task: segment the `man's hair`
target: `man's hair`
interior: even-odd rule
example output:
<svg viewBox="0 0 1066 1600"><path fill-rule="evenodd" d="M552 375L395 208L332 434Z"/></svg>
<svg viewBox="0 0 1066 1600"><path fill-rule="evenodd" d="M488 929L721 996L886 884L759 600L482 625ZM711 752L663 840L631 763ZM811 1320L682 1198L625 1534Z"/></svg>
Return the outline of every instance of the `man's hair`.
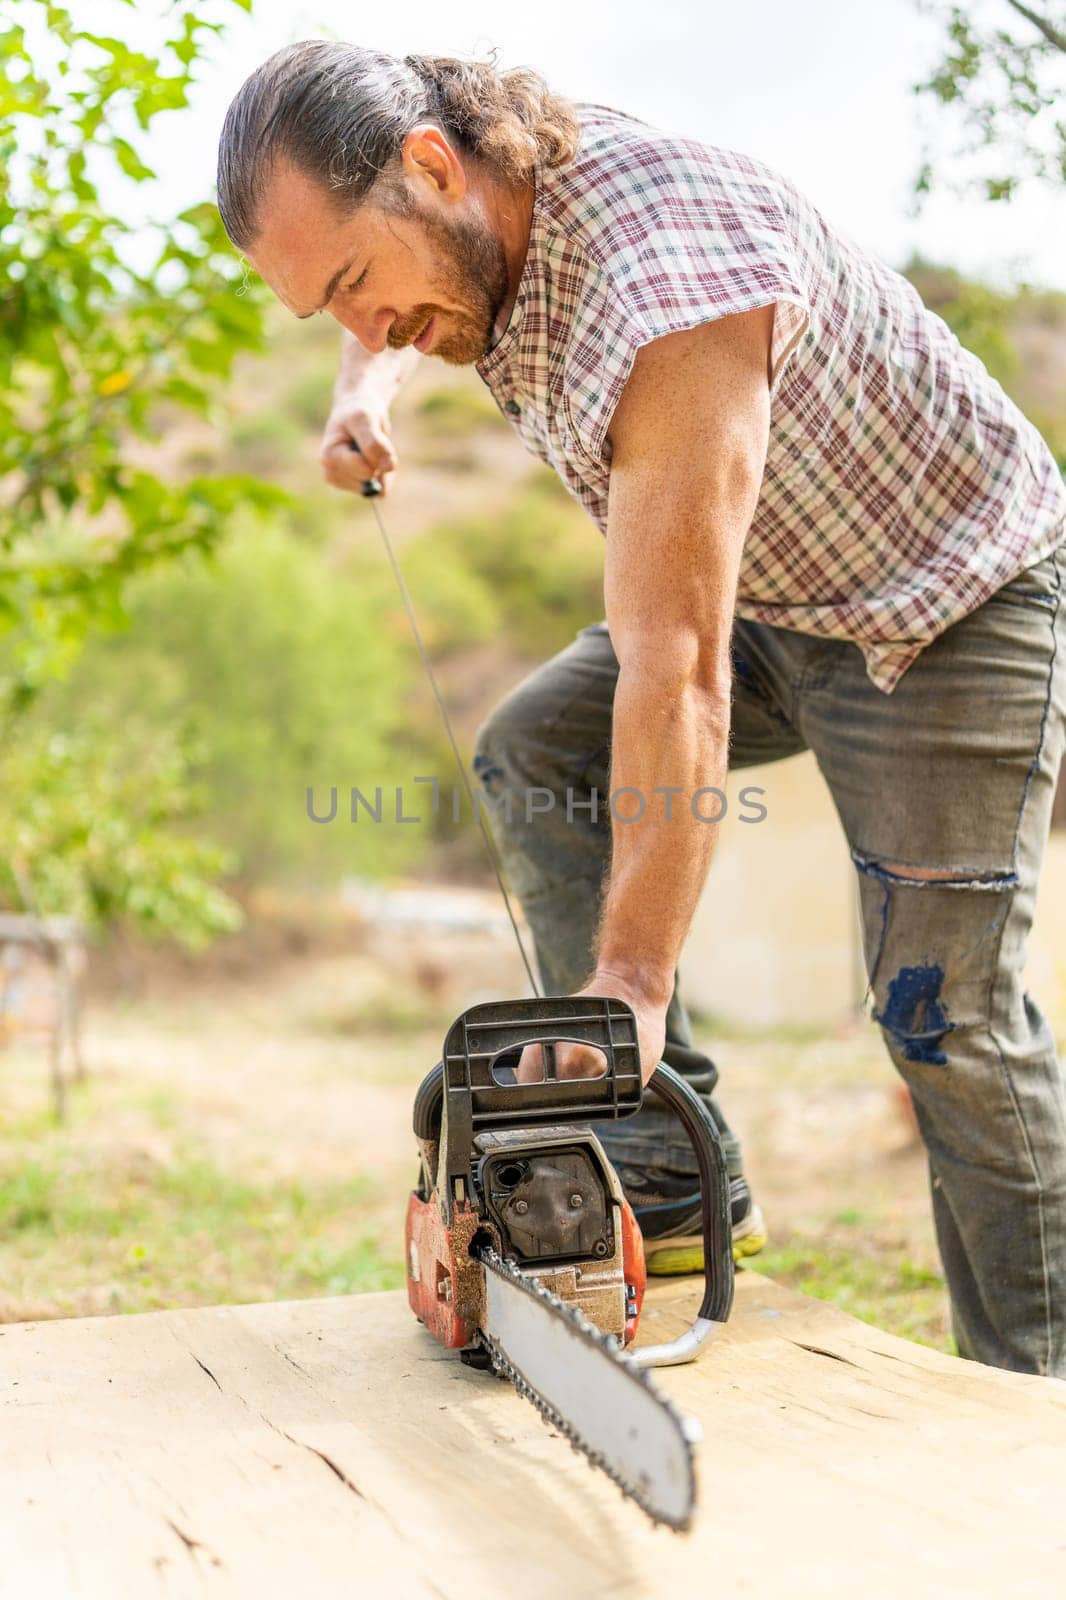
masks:
<svg viewBox="0 0 1066 1600"><path fill-rule="evenodd" d="M337 197L338 209L348 210L362 202L379 181L393 179L406 133L421 121L437 122L462 151L479 159L506 181L528 179L540 162L551 168L566 166L577 152L581 129L573 106L550 91L542 77L527 68L498 73L493 63L410 55L401 60L383 53L341 42L302 41L275 53L246 80L228 109L220 140L217 201L227 233L239 250L249 248L259 231L261 201L275 163L286 160Z"/></svg>

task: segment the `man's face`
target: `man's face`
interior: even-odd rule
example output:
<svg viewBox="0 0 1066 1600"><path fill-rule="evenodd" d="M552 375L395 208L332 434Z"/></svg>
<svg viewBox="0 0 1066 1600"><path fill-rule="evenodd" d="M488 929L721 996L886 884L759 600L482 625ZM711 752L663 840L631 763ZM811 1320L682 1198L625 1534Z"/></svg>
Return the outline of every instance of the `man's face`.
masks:
<svg viewBox="0 0 1066 1600"><path fill-rule="evenodd" d="M298 317L326 310L372 352L415 344L419 350L457 365L471 364L487 352L507 288L507 264L502 244L476 214L460 205L430 205L408 196L406 215L368 202L350 213L338 212L334 199L303 174L288 166L275 172L261 211L263 222L247 258L281 300Z"/></svg>

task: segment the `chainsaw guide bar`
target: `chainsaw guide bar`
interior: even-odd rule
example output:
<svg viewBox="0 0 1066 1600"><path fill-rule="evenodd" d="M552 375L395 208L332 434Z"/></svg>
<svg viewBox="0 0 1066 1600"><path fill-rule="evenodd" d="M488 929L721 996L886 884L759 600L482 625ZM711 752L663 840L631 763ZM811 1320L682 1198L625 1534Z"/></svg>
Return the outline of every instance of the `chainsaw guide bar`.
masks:
<svg viewBox="0 0 1066 1600"><path fill-rule="evenodd" d="M682 1414L612 1335L606 1335L579 1312L487 1247L477 1254L486 1271L486 1315L480 1338L497 1374L508 1379L522 1397L530 1401L547 1425L561 1434L594 1467L602 1471L655 1522L683 1532L690 1527L696 1501L694 1446L703 1433L697 1421Z"/></svg>

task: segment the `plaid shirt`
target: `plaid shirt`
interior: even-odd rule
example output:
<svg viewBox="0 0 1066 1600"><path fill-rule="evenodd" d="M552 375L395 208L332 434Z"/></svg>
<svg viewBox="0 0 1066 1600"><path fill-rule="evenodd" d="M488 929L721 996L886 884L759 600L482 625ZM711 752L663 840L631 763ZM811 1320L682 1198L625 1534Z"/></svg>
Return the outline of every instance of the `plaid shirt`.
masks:
<svg viewBox="0 0 1066 1600"><path fill-rule="evenodd" d="M654 338L771 303L777 306L772 340L771 425L764 480L742 557L736 611L748 619L858 644L874 684L889 693L925 645L1066 538L1066 490L1048 447L1003 391L904 279L837 233L790 183L749 157L667 135L606 107L584 105L582 149L568 169L538 172L528 252L510 325L477 368L529 449L553 467L606 533L610 467L609 423L640 346Z"/></svg>

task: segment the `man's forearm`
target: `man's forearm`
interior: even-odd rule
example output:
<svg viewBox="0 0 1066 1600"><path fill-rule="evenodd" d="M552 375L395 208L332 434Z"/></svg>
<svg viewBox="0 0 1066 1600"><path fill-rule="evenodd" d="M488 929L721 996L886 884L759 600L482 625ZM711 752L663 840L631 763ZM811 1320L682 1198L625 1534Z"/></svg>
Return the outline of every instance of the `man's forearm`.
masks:
<svg viewBox="0 0 1066 1600"><path fill-rule="evenodd" d="M368 352L354 336L345 330L343 335L339 370L335 388L336 395L355 393L370 385L382 403L387 404L413 370L421 356L410 345L398 351L389 348L377 353Z"/></svg>
<svg viewBox="0 0 1066 1600"><path fill-rule="evenodd" d="M729 688L719 669L709 674L698 665L678 684L677 677L622 667L614 699L611 778L612 808L612 861L597 943L597 973L615 975L655 1004L667 1005L672 991L676 965L707 874L718 829L711 819L718 812L713 796L696 799L699 789L723 789L728 766Z"/></svg>

